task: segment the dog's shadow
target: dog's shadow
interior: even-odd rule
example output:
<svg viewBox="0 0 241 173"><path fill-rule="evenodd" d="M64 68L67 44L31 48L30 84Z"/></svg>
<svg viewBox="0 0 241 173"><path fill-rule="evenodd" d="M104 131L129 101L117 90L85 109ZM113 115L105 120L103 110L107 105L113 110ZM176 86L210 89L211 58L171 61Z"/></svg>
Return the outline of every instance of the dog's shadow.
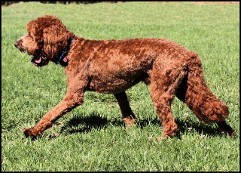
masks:
<svg viewBox="0 0 241 173"><path fill-rule="evenodd" d="M104 118L100 116L95 114L92 114L87 116L85 115L80 115L76 116L71 119L61 128L61 132L68 133L66 134L79 133L87 133L95 129L99 129L98 130L105 128L108 124L108 122L107 118Z"/></svg>
<svg viewBox="0 0 241 173"><path fill-rule="evenodd" d="M106 118L97 114L94 114L94 113L87 116L85 115L79 115L74 117L67 122L61 129L61 133L69 134L80 133L87 133L93 130L98 130L106 128L111 125L112 126L123 126L124 128L124 123L119 119L109 120ZM216 127L209 125L202 124L197 121L186 121L178 119L176 119L176 123L178 124L180 132L180 134L197 132L197 133L201 135L214 136L221 136L223 135ZM162 127L159 120L156 118L157 119L149 120L151 119L138 120L136 126L142 128L152 125L152 126L156 126L160 127L160 132L161 134Z"/></svg>

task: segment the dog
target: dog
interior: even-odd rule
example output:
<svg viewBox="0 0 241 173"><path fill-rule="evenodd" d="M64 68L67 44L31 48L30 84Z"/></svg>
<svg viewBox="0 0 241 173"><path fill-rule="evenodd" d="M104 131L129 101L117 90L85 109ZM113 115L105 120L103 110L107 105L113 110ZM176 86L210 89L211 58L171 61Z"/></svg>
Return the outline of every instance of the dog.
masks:
<svg viewBox="0 0 241 173"><path fill-rule="evenodd" d="M38 67L45 66L51 61L64 67L67 78L67 91L65 96L60 103L44 115L40 121L33 128L24 128L23 131L26 137L36 137L51 126L56 120L83 103L85 91L94 91L102 93L108 93L114 95L119 105L124 123L129 126L135 123L137 119L130 106L125 91L139 82L143 82L150 87L150 94L157 113L163 126L163 131L162 138L173 137L178 133L179 129L171 111L171 103L175 96L189 107L199 120L208 123L216 123L220 130L233 137L236 133L225 121L229 114L228 107L215 96L208 87L205 82L201 62L197 54L172 41L164 39L152 38L137 38L121 40L91 40L76 36L75 34L66 28L59 18L50 15L46 15L30 21L27 25L27 34L16 41L15 46L22 52L26 52L32 56L32 63Z"/></svg>

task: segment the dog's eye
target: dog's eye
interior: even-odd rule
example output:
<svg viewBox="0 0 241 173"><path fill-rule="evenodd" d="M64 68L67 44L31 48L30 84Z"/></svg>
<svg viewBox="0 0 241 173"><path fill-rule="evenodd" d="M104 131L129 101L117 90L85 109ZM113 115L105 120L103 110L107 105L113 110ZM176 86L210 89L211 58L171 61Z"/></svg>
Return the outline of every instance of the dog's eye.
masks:
<svg viewBox="0 0 241 173"><path fill-rule="evenodd" d="M34 39L31 35L27 36L32 40L34 41Z"/></svg>
<svg viewBox="0 0 241 173"><path fill-rule="evenodd" d="M33 40L35 40L33 35L29 34L28 36Z"/></svg>

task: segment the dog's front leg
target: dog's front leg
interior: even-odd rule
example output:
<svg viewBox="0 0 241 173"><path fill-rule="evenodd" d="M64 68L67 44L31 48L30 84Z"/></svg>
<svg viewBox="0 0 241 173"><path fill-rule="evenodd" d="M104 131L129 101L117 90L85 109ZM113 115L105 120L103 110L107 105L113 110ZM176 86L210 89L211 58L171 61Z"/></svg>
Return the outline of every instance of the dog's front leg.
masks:
<svg viewBox="0 0 241 173"><path fill-rule="evenodd" d="M69 89L66 95L62 101L56 106L51 110L43 116L43 117L34 127L27 129L23 129L23 131L26 137L35 137L41 134L43 131L52 126L53 123L59 118L76 107L82 104L83 102L84 93L84 89L78 89L74 88L74 89L69 88Z"/></svg>

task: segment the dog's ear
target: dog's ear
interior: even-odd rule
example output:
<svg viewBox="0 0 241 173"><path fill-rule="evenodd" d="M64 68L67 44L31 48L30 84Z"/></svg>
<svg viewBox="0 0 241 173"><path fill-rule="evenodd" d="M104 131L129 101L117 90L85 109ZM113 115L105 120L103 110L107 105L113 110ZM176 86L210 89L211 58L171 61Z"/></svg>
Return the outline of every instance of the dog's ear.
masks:
<svg viewBox="0 0 241 173"><path fill-rule="evenodd" d="M71 38L73 34L64 27L62 26L56 25L52 25L48 27L43 29L43 39L44 45L43 49L45 54L49 57L52 58L59 55L63 49L67 46L68 42L69 39Z"/></svg>

